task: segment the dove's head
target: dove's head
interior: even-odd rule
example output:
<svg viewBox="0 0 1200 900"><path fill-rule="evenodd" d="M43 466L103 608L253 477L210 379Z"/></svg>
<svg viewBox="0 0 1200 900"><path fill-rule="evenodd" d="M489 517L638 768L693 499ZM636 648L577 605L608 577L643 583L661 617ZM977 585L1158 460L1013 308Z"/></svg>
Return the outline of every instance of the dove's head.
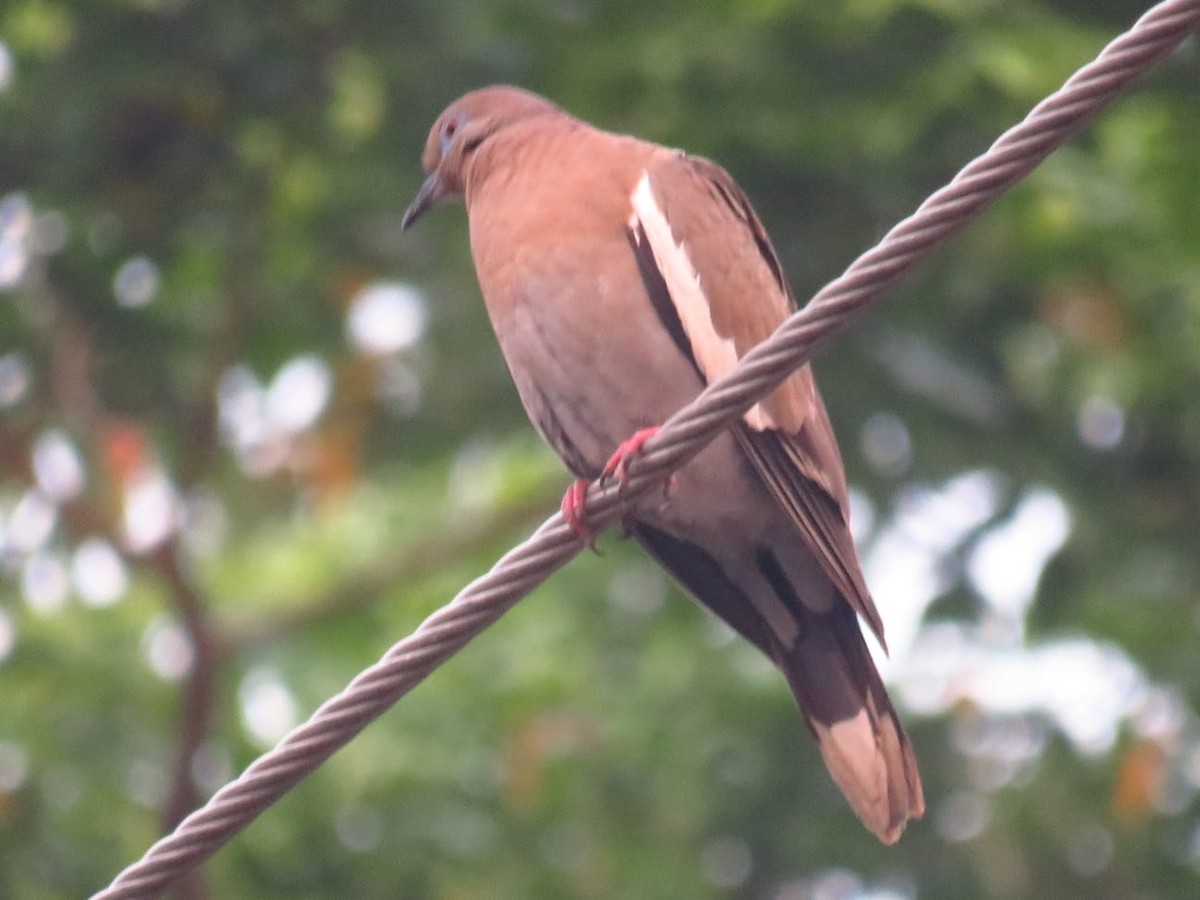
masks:
<svg viewBox="0 0 1200 900"><path fill-rule="evenodd" d="M562 113L556 106L536 94L510 86L492 86L468 93L453 102L439 115L430 132L422 156L422 166L428 176L402 218L402 227L406 229L443 197L462 195L474 155L489 137L501 129L536 116Z"/></svg>

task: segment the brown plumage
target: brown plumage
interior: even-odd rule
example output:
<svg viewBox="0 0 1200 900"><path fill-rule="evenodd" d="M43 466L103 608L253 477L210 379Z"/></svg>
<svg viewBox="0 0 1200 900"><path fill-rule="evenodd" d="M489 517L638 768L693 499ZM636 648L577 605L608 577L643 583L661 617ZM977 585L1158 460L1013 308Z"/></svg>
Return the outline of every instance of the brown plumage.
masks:
<svg viewBox="0 0 1200 900"><path fill-rule="evenodd" d="M761 221L731 177L713 162L588 126L532 93L509 87L493 87L467 94L449 106L436 121L421 159L428 177L404 218L405 228L443 196L462 194L468 210L472 251L485 303L518 392L534 425L578 477L596 478L615 449L635 432L663 421L773 331L795 304ZM835 439L809 367L803 367L676 474L668 502L653 494L630 511L630 533L695 597L765 653L783 671L833 777L865 825L887 844L897 840L908 819L922 815L925 803L913 752L869 654L855 613L883 640L882 623L864 581L848 525L848 493Z"/></svg>

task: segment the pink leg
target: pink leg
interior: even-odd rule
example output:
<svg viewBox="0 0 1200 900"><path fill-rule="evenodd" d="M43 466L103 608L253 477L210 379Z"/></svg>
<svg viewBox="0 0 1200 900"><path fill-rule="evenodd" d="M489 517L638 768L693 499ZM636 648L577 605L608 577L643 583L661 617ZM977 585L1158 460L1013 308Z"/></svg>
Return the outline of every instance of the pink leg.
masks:
<svg viewBox="0 0 1200 900"><path fill-rule="evenodd" d="M601 476L602 481L615 476L621 485L625 484L628 479L628 461L634 456L641 452L646 442L660 430L659 425L641 429L620 444L607 463ZM663 496L668 498L675 482L675 478L672 474L663 485Z"/></svg>
<svg viewBox="0 0 1200 900"><path fill-rule="evenodd" d="M596 532L585 523L586 512L585 508L586 494L589 483L586 479L576 479L564 494L559 510L569 526L592 550L596 552ZM602 481L615 477L622 486L628 479L628 460L639 453L650 438L659 431L658 425L641 429L619 445L606 464L600 477ZM674 483L674 475L663 485L664 496L668 495ZM627 535L630 531L633 519L629 514L622 522Z"/></svg>
<svg viewBox="0 0 1200 900"><path fill-rule="evenodd" d="M594 551L598 552L596 546L596 532L587 526L584 520L586 514L585 505L586 494L590 481L581 478L576 480L569 486L562 499L560 511L572 531Z"/></svg>
<svg viewBox="0 0 1200 900"><path fill-rule="evenodd" d="M628 476L627 465L630 458L641 452L646 442L659 431L658 425L641 429L620 444L608 461L603 471L601 478L608 479L615 476L621 483L627 482Z"/></svg>

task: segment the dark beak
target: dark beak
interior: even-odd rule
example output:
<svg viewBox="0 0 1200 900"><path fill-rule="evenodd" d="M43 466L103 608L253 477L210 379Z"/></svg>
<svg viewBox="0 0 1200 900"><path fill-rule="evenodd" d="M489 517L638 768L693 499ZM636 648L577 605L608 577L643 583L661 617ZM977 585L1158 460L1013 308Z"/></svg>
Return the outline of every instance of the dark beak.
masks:
<svg viewBox="0 0 1200 900"><path fill-rule="evenodd" d="M426 179L404 214L401 224L403 230L407 230L411 225L447 193L435 169Z"/></svg>

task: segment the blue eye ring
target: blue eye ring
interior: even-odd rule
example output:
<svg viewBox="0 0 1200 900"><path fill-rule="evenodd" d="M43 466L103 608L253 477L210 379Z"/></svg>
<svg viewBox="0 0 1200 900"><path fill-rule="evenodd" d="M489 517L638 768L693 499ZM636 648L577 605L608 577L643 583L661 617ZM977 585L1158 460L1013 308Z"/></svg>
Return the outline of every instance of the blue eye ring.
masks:
<svg viewBox="0 0 1200 900"><path fill-rule="evenodd" d="M440 132L439 140L440 142L440 149L443 156L447 154L452 146L459 132L466 121L466 116L460 113L448 117L443 123Z"/></svg>

